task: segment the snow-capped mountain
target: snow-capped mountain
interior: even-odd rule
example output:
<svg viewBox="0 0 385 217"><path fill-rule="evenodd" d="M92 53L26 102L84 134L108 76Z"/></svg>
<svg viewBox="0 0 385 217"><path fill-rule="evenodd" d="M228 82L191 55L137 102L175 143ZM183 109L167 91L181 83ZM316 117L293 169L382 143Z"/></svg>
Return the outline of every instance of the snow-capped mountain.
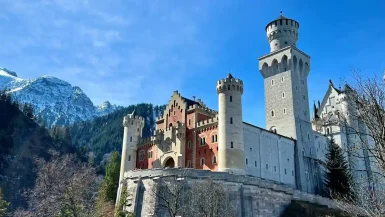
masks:
<svg viewBox="0 0 385 217"><path fill-rule="evenodd" d="M33 79L24 79L17 77L16 73L8 69L0 68L0 90L5 90L11 94L13 100L18 102L31 104L34 110L35 115L40 117L45 121L46 125L50 127L54 125L67 125L81 121L90 120L96 117L106 115L123 107L112 105L107 101L103 103L99 106L95 106L85 93L77 86L73 86L67 82L51 76L44 76Z"/></svg>

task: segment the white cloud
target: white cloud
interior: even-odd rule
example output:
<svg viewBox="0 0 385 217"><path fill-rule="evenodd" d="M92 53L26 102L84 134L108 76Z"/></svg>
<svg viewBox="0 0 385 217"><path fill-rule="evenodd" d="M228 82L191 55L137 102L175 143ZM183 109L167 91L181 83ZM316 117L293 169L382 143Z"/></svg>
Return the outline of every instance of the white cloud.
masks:
<svg viewBox="0 0 385 217"><path fill-rule="evenodd" d="M16 1L6 0L4 17L17 16L20 31L7 31L8 37L3 36L5 29L0 35L0 40L9 42L6 48L13 48L16 58L23 58L24 67L19 67L21 76L25 73L32 73L37 76L50 73L82 88L91 99L97 104L106 100L125 105L142 101L160 103L165 102L173 90L180 89L186 74L191 72L189 65L197 67L206 65L213 61L210 55L210 49L204 42L205 37L201 32L202 23L206 22L208 8L212 6L209 2L202 1L198 4L194 1L172 4L167 1L122 1L51 0L29 1ZM0 59L6 54L0 52ZM33 57L29 62L29 57Z"/></svg>

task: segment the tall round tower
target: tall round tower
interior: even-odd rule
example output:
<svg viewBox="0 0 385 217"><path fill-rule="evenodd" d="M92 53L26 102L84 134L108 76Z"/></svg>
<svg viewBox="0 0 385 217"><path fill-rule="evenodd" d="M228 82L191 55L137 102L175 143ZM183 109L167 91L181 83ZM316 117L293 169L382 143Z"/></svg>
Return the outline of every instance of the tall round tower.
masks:
<svg viewBox="0 0 385 217"><path fill-rule="evenodd" d="M280 16L275 20L271 21L265 28L267 35L268 41L270 45L271 51L272 52L288 46L291 45L296 46L296 43L298 39L298 35L299 23L295 20L284 17L281 12Z"/></svg>
<svg viewBox="0 0 385 217"><path fill-rule="evenodd" d="M129 114L123 118L124 134L123 138L123 142L121 162L120 176L119 180L121 181L124 177L124 172L132 170L136 167L136 155L137 145L139 140L142 136L142 132L144 125L144 118L135 115L135 111L131 114Z"/></svg>
<svg viewBox="0 0 385 217"><path fill-rule="evenodd" d="M219 136L218 141L218 170L224 172L229 172L235 174L245 174L245 163L243 137L242 105L243 81L235 78L230 73L227 78L219 80L217 83L216 89L218 94L219 102L218 116L219 114L218 131Z"/></svg>

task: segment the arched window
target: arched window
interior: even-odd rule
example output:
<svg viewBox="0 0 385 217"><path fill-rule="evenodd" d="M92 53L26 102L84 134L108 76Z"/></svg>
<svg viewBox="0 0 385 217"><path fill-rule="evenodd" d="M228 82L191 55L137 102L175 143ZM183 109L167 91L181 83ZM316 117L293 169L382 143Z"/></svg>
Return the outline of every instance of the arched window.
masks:
<svg viewBox="0 0 385 217"><path fill-rule="evenodd" d="M233 124L233 119L234 118L230 117L230 124Z"/></svg>
<svg viewBox="0 0 385 217"><path fill-rule="evenodd" d="M331 134L330 133L330 129L328 128L325 130L327 131L327 135Z"/></svg>
<svg viewBox="0 0 385 217"><path fill-rule="evenodd" d="M214 154L212 161L213 164L216 164L217 163L217 159L215 155Z"/></svg>
<svg viewBox="0 0 385 217"><path fill-rule="evenodd" d="M230 102L232 102L232 96L230 96Z"/></svg>
<svg viewBox="0 0 385 217"><path fill-rule="evenodd" d="M245 164L248 165L248 158L245 159Z"/></svg>
<svg viewBox="0 0 385 217"><path fill-rule="evenodd" d="M202 167L205 163L205 159L203 158L202 157L200 163L202 164L200 164Z"/></svg>
<svg viewBox="0 0 385 217"><path fill-rule="evenodd" d="M130 138L130 142L132 142L132 135Z"/></svg>
<svg viewBox="0 0 385 217"><path fill-rule="evenodd" d="M231 140L231 148L233 148L233 142Z"/></svg>
<svg viewBox="0 0 385 217"><path fill-rule="evenodd" d="M271 111L271 116L274 117L274 110Z"/></svg>
<svg viewBox="0 0 385 217"><path fill-rule="evenodd" d="M285 92L282 92L282 98L285 98Z"/></svg>

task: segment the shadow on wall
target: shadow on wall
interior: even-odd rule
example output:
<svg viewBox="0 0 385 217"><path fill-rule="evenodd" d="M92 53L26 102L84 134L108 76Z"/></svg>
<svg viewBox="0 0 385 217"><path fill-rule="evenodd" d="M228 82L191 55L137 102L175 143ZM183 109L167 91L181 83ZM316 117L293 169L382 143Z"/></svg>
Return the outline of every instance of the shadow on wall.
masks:
<svg viewBox="0 0 385 217"><path fill-rule="evenodd" d="M341 211L333 209L331 209L325 206L322 206L304 201L292 200L290 204L284 211L281 216L282 217L349 217L351 216Z"/></svg>

